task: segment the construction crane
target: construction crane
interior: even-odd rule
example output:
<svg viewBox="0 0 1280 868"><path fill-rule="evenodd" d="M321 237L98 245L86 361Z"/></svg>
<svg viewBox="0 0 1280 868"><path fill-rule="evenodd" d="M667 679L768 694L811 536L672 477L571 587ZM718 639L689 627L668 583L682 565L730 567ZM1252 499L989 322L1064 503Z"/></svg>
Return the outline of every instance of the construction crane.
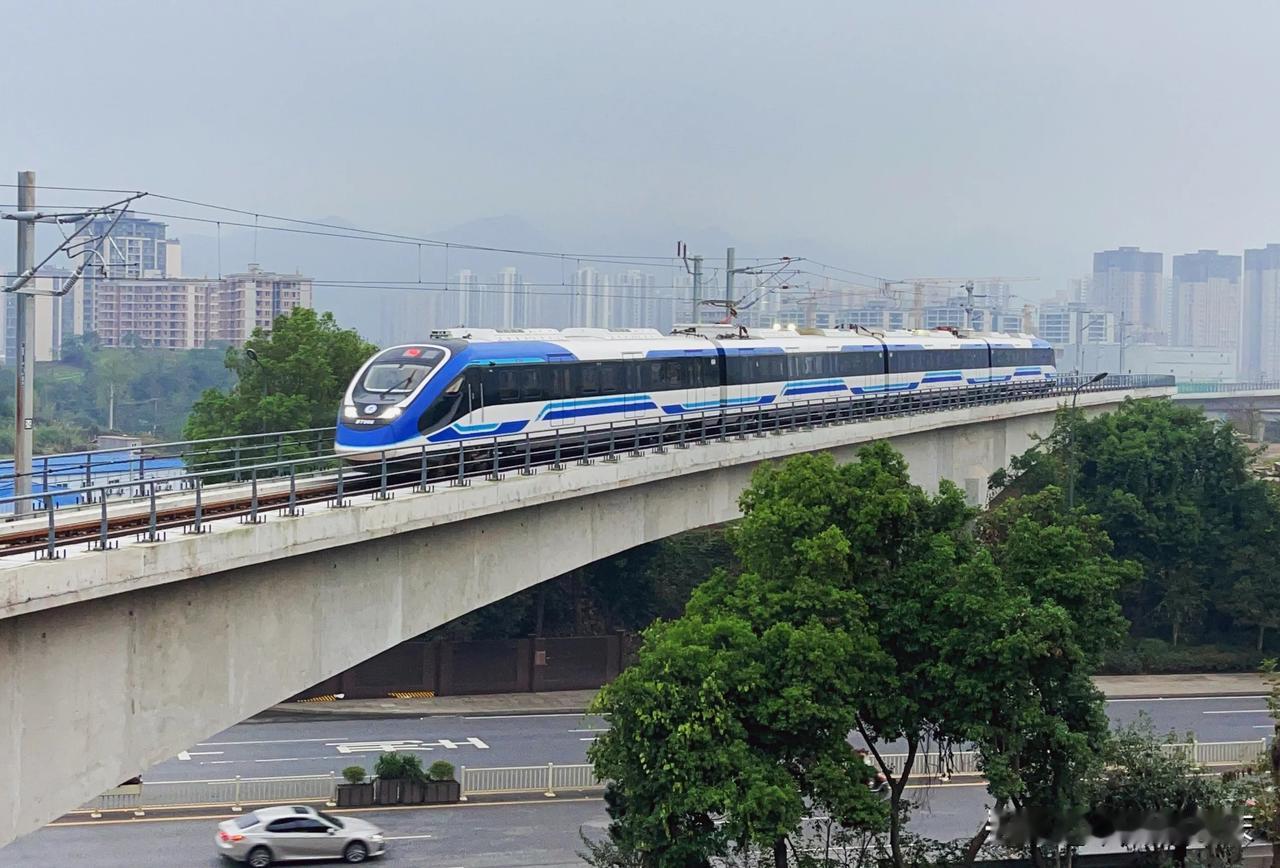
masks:
<svg viewBox="0 0 1280 868"><path fill-rule="evenodd" d="M965 293L964 312L964 322L968 327L972 327L975 299L988 297L975 294L975 284L991 284L1036 281L1039 277L1029 276L990 276L986 277L930 277L916 278L896 282L913 286L912 318L916 328L923 328L924 291L925 287L950 290L958 288Z"/></svg>

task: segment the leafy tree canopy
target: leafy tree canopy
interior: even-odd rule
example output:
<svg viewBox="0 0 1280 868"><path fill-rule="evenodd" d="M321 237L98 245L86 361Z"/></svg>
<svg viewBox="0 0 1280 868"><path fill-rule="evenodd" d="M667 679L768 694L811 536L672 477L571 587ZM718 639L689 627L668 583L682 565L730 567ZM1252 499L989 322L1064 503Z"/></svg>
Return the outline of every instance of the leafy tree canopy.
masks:
<svg viewBox="0 0 1280 868"><path fill-rule="evenodd" d="M1249 452L1228 425L1205 418L1199 411L1163 400L1127 401L1113 413L1088 418L1081 412L1061 411L1055 429L1045 440L1012 462L1012 474L996 474L995 483L1009 486L1009 492L1023 494L1068 484L1074 466L1076 507L1100 517L1100 526L1114 543L1116 556L1141 563L1144 575L1126 602L1132 622L1164 624L1175 645L1187 629L1203 622L1233 583L1240 582L1245 602L1224 609L1260 629L1276 624L1268 614L1271 599L1259 582L1269 582L1275 558L1258 558L1256 568L1243 559L1251 553L1276 550L1267 537L1280 523L1276 498L1265 496L1265 484L1248 474ZM1224 569L1224 553L1236 553L1235 563Z"/></svg>
<svg viewBox="0 0 1280 868"><path fill-rule="evenodd" d="M276 319L269 335L256 330L242 351L231 347L226 352L224 366L235 374L236 382L228 392L210 388L195 404L184 428L186 438L196 439L332 426L345 388L360 365L376 351L376 347L360 338L354 330L341 328L330 312L319 313L307 308L298 308ZM248 354L251 349L256 356L256 361Z"/></svg>

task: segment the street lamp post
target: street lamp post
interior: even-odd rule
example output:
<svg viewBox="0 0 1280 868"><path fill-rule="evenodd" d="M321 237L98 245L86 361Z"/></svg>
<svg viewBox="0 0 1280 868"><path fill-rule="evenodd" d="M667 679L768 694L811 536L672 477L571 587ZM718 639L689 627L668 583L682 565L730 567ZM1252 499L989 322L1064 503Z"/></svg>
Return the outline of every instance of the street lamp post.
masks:
<svg viewBox="0 0 1280 868"><path fill-rule="evenodd" d="M1078 396L1082 389L1090 385L1100 382L1108 376L1106 371L1095 375L1088 381L1078 384L1073 391L1071 407L1071 423L1068 435L1068 481L1067 506L1069 511L1074 508L1075 478L1076 473L1075 464L1075 413Z"/></svg>

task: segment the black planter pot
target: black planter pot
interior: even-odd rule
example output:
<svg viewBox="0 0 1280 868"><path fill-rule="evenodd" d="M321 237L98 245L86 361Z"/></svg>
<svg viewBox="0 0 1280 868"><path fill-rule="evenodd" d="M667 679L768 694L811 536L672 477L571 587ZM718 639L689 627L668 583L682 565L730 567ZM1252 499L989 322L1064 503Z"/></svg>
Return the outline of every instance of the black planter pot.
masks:
<svg viewBox="0 0 1280 868"><path fill-rule="evenodd" d="M385 805L408 804L441 804L456 803L460 801L460 784L456 781L436 781L418 782L401 779L384 779L378 778L373 785L357 785L372 787L371 804ZM343 788L340 784L339 791Z"/></svg>
<svg viewBox="0 0 1280 868"><path fill-rule="evenodd" d="M425 803L436 804L456 803L460 801L460 783L452 780L446 781L432 781L425 784Z"/></svg>
<svg viewBox="0 0 1280 868"><path fill-rule="evenodd" d="M377 778L374 783L374 803L380 805L393 805L402 804L402 795L404 787L408 782L400 779L391 779Z"/></svg>
<svg viewBox="0 0 1280 868"><path fill-rule="evenodd" d="M366 807L374 804L374 783L361 783L355 784L346 783L336 785L336 802L338 807Z"/></svg>

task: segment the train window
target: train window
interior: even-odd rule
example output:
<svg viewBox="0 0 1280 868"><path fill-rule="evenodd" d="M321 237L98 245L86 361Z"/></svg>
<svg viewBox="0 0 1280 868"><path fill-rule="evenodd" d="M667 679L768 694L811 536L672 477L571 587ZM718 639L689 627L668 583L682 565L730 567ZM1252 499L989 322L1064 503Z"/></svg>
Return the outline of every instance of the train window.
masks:
<svg viewBox="0 0 1280 868"><path fill-rule="evenodd" d="M601 393L607 395L623 393L626 389L625 364L621 363L603 363L599 365L600 371Z"/></svg>
<svg viewBox="0 0 1280 868"><path fill-rule="evenodd" d="M1038 364L1042 366L1056 366L1056 357L1054 349L1050 347L1041 347L1032 350L1033 358L1033 364Z"/></svg>
<svg viewBox="0 0 1280 868"><path fill-rule="evenodd" d="M520 386L517 371L509 367L500 367L496 373L496 404L511 404L520 402Z"/></svg>
<svg viewBox="0 0 1280 868"><path fill-rule="evenodd" d="M600 363L580 363L577 367L577 382L578 386L577 393L582 396L595 396L600 394Z"/></svg>
<svg viewBox="0 0 1280 868"><path fill-rule="evenodd" d="M548 385L550 378L550 373L545 366L535 366L531 365L518 368L520 389L520 397L522 401L540 401L545 399Z"/></svg>
<svg viewBox="0 0 1280 868"><path fill-rule="evenodd" d="M548 398L561 400L573 397L574 393L572 386L572 364L561 363L549 365L549 374L550 386L548 392Z"/></svg>
<svg viewBox="0 0 1280 868"><path fill-rule="evenodd" d="M869 376L880 375L884 373L884 361L883 350L860 350L840 353L838 359L838 376Z"/></svg>

